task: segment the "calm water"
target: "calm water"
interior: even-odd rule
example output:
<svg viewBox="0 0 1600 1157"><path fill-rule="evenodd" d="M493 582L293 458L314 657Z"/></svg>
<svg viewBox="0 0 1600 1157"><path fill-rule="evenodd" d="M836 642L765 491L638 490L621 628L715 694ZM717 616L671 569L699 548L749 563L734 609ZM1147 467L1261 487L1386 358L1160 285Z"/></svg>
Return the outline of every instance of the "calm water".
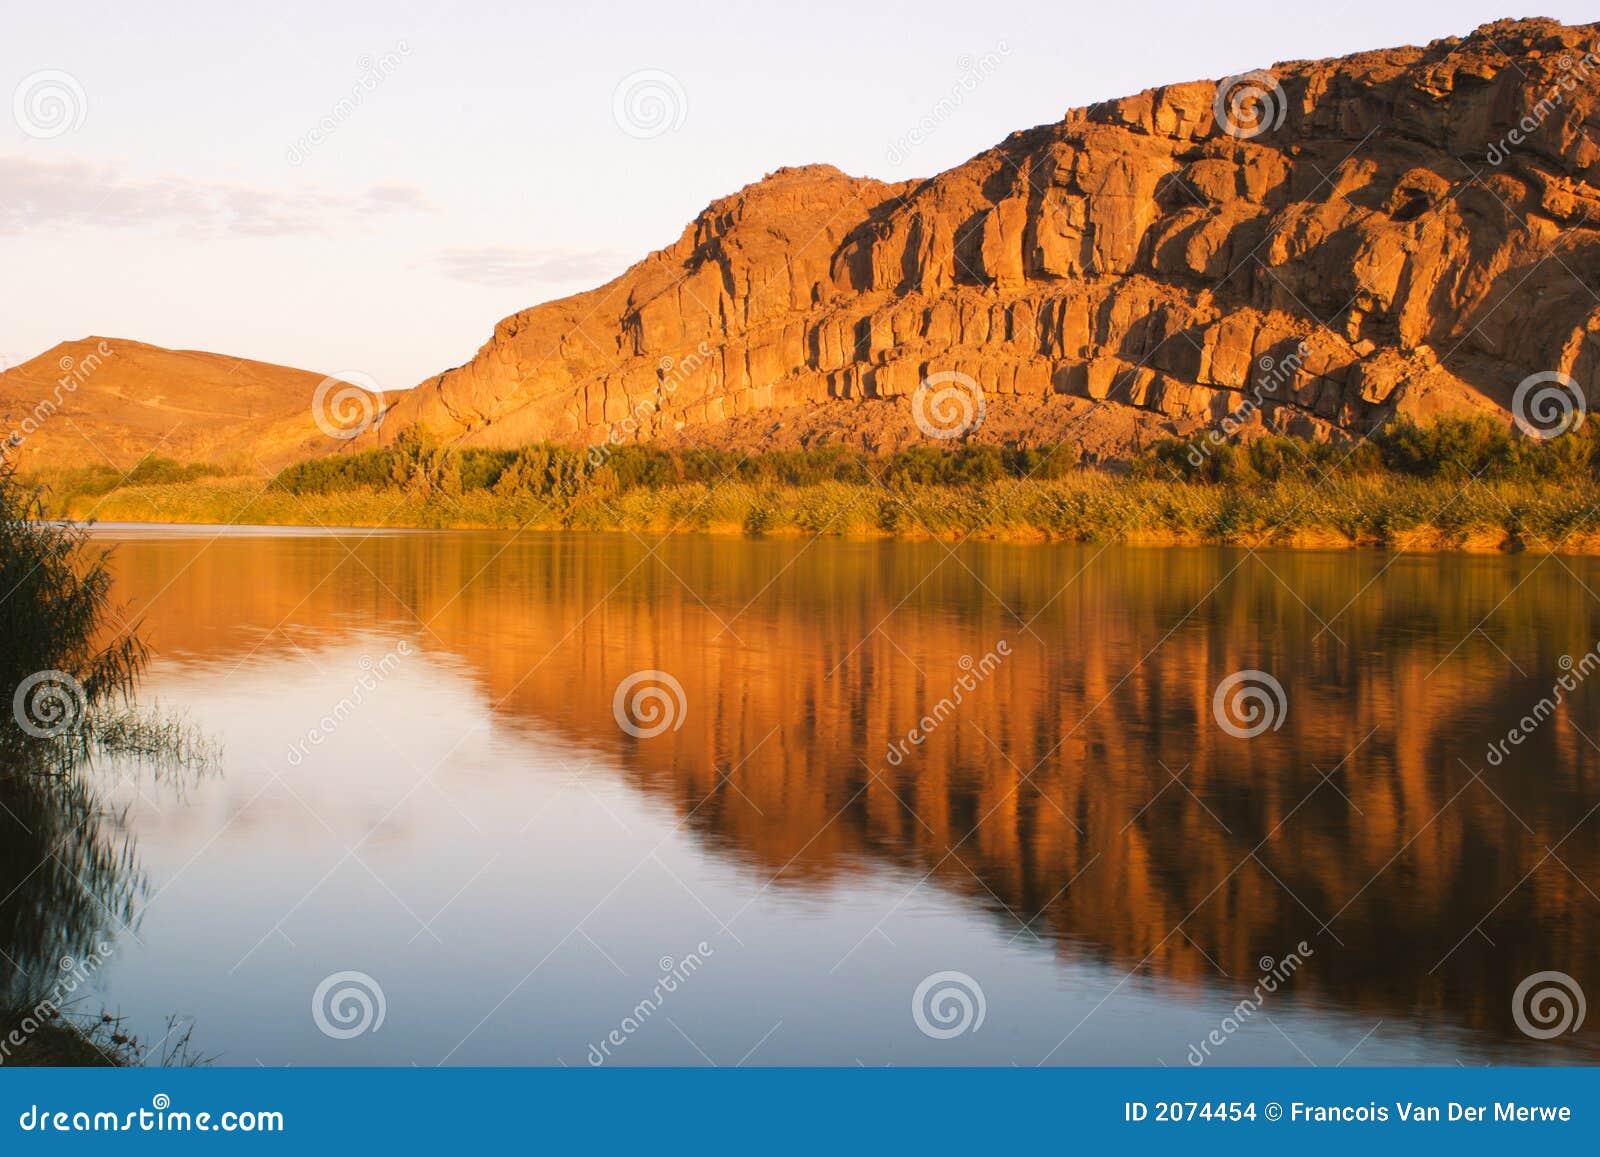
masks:
<svg viewBox="0 0 1600 1157"><path fill-rule="evenodd" d="M197 1044L226 1064L590 1064L610 1033L610 1064L1183 1064L1214 1029L1213 1064L1580 1062L1600 1061L1599 1021L1546 1042L1518 1031L1512 994L1529 974L1557 970L1600 995L1600 672L1493 766L1485 754L1600 637L1600 568L1588 561L1301 553L814 542L442 534L323 534L110 528L121 591L156 653L143 696L184 712L226 747L221 767L187 786L105 768L102 789L132 837L133 925L101 908L118 946L93 995L157 1039L170 1012L194 1018ZM1271 673L1287 704L1277 729L1238 739L1217 724L1212 699L1220 680L1245 668ZM363 972L383 994L382 1026L344 1040L321 1031L311 1008L319 983L339 972ZM614 692L641 670L669 674L666 731L640 738L618 726ZM953 971L974 1015L945 1000L956 1035L929 1035L912 1011L919 984ZM1299 963L1232 1032L1223 1019L1293 952ZM968 681L919 745L905 735Z"/></svg>

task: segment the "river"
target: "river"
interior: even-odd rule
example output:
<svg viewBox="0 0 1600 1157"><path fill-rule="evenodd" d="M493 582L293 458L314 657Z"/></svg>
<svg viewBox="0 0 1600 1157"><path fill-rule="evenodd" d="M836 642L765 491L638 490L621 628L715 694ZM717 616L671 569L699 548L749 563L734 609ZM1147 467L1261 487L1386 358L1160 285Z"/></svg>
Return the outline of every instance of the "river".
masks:
<svg viewBox="0 0 1600 1157"><path fill-rule="evenodd" d="M96 776L131 843L142 885L132 921L105 909L112 950L87 996L158 1040L171 1013L193 1019L195 1046L222 1064L1444 1064L1600 1062L1594 1024L1544 1040L1526 1031L1517 989L1540 972L1600 983L1600 682L1582 661L1600 639L1600 565L1586 559L706 538L105 526L120 598L155 652L140 698L184 715L224 748L216 768L177 786L111 764Z"/></svg>

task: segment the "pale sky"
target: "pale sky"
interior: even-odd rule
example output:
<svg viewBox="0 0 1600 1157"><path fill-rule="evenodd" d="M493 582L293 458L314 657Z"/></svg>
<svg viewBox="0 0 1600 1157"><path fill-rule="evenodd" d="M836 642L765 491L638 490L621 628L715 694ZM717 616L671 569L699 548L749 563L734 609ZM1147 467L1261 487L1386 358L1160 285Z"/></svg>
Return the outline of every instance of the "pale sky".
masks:
<svg viewBox="0 0 1600 1157"><path fill-rule="evenodd" d="M1321 57L1458 35L1506 14L1503 0L1365 0L1227 5L1151 0L1119 2L727 3L277 3L245 12L236 4L76 2L8 6L0 45L0 179L0 365L16 364L62 340L98 334L241 355L327 373L357 370L399 389L470 358L503 315L604 282L648 251L670 243L705 204L784 165L829 162L852 174L901 179L947 169L1020 128L1058 120L1067 109L1160 84L1229 75L1288 59ZM1591 4L1544 0L1541 13L1575 24L1600 17ZM920 142L908 134L953 92L960 103ZM643 101L618 117L618 88L630 76Z"/></svg>

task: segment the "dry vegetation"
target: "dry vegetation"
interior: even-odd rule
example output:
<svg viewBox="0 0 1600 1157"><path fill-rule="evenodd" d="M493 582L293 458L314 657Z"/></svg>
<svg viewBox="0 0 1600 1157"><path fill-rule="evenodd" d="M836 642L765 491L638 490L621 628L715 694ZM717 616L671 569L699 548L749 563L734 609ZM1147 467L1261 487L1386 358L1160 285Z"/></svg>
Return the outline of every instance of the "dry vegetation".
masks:
<svg viewBox="0 0 1600 1157"><path fill-rule="evenodd" d="M1600 498L1595 439L1588 428L1541 442L1484 419L1394 426L1359 444L1316 443L1278 436L1216 447L1174 440L1158 444L1120 473L1079 467L1070 447L1007 449L990 446L924 447L876 457L838 447L744 456L722 451L666 451L633 446L589 453L545 444L514 451L456 450L413 430L387 449L302 462L269 479L229 477L207 468L149 461L124 482L103 469L51 478L52 513L99 520L372 527L556 529L1015 540L1588 551L1600 547Z"/></svg>

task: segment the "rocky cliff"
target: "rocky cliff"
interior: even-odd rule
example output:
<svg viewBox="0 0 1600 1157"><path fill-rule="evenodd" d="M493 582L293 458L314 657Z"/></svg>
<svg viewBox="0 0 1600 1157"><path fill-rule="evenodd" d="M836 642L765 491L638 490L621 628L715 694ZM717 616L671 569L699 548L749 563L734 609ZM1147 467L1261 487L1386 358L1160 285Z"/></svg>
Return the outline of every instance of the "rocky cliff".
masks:
<svg viewBox="0 0 1600 1157"><path fill-rule="evenodd" d="M426 381L399 402L375 438L417 422L471 445L512 446L543 438L581 444L636 440L754 446L836 437L882 448L929 436L1079 441L1090 454L1122 452L1151 433L1215 424L1239 409L1272 427L1319 435L1367 429L1399 412L1506 408L1529 374L1566 373L1584 390L1600 385L1600 28L1534 20L1491 24L1461 38L1319 62L1289 62L1243 77L1169 85L1068 113L1060 122L1016 133L966 163L929 179L895 184L849 177L826 165L781 170L707 207L674 244L645 258L608 286L509 316L471 362Z"/></svg>

